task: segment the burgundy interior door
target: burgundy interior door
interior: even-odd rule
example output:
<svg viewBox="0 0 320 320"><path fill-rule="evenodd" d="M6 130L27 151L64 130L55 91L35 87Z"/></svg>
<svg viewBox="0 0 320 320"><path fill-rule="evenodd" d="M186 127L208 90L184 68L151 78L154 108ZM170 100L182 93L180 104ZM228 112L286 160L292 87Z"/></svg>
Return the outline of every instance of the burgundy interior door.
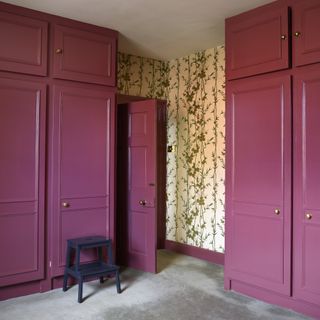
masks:
<svg viewBox="0 0 320 320"><path fill-rule="evenodd" d="M116 40L114 36L110 37L104 34L99 34L59 25L55 25L54 28L53 76L57 78L101 84L112 86L116 85L115 78Z"/></svg>
<svg viewBox="0 0 320 320"><path fill-rule="evenodd" d="M320 252L319 248L320 240L320 172L319 168L320 160L320 142L319 138L320 134L319 124L320 114L320 69L318 66L301 73L295 80L295 92L297 92L295 103L295 125L297 129L295 132L295 137L296 145L294 157L295 162L294 173L295 178L294 191L294 296L319 305L320 303Z"/></svg>
<svg viewBox="0 0 320 320"><path fill-rule="evenodd" d="M320 4L319 0L310 0L306 1L301 1L294 5L293 10L293 49L295 65L303 65L318 62L320 62L320 32L319 34L320 26Z"/></svg>
<svg viewBox="0 0 320 320"><path fill-rule="evenodd" d="M156 209L156 196L155 192L156 174L156 107L157 103L156 100L144 100L146 101L133 102L128 105L128 199L128 266L150 272L156 272L157 234Z"/></svg>
<svg viewBox="0 0 320 320"><path fill-rule="evenodd" d="M243 14L226 20L226 52L227 77L229 80L276 70L284 69L289 67L288 47L288 7L279 2L266 7L258 8Z"/></svg>
<svg viewBox="0 0 320 320"><path fill-rule="evenodd" d="M228 125L227 140L229 151L227 155L227 214L226 218L227 228L227 277L281 293L290 294L291 238L291 115L290 76L275 77L261 76L228 83Z"/></svg>
<svg viewBox="0 0 320 320"><path fill-rule="evenodd" d="M0 68L1 70L40 75L47 75L47 34L48 24L46 21L38 20L22 16L4 12L0 12Z"/></svg>
<svg viewBox="0 0 320 320"><path fill-rule="evenodd" d="M105 89L93 89L71 86L60 86L54 85L52 146L52 168L50 180L52 184L51 213L53 221L52 240L52 270L54 276L62 274L65 261L66 239L92 235L110 236L109 206L111 201L110 197L111 135L111 125L114 109L114 93ZM82 257L83 261L91 257Z"/></svg>
<svg viewBox="0 0 320 320"><path fill-rule="evenodd" d="M0 286L42 279L44 275L44 197L45 141L46 101L46 85L25 81L12 80L1 78L0 83L0 182Z"/></svg>

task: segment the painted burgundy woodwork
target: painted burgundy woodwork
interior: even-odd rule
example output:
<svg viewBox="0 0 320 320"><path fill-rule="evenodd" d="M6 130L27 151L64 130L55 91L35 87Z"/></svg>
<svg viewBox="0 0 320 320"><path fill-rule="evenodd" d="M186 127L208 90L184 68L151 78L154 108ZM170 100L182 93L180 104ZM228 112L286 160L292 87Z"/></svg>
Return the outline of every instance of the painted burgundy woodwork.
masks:
<svg viewBox="0 0 320 320"><path fill-rule="evenodd" d="M0 70L10 71L45 76L47 73L47 44L48 38L47 34L48 24L46 21L38 20L6 12L0 11Z"/></svg>
<svg viewBox="0 0 320 320"><path fill-rule="evenodd" d="M117 121L117 234L118 261L122 264L147 271L156 272L156 250L165 248L166 218L166 102L159 100L145 100L137 101L137 97L124 96L118 99L126 103L118 104ZM140 205L139 200L147 200L145 205Z"/></svg>
<svg viewBox="0 0 320 320"><path fill-rule="evenodd" d="M53 63L53 77L58 78L93 83L111 86L115 86L115 73L116 45L116 39L107 35L68 27L60 25L54 25Z"/></svg>
<svg viewBox="0 0 320 320"><path fill-rule="evenodd" d="M274 77L265 77L261 76L232 82L228 84L228 121L230 128L227 139L229 156L227 169L230 178L228 192L227 240L229 254L227 268L227 277L256 285L285 294L290 294L290 275L291 207L290 203L291 199L291 115L290 76ZM275 210L280 210L280 215L275 214Z"/></svg>
<svg viewBox="0 0 320 320"><path fill-rule="evenodd" d="M320 200L319 196L320 192L320 172L319 168L320 160L319 125L320 113L320 66L316 65L312 69L307 71L301 70L300 74L295 78L295 89L297 93L294 113L295 119L295 135L296 145L294 157L295 162L294 173L295 180L294 191L294 230L295 234L294 241L294 266L293 270L294 274L294 296L303 300L320 305L320 276L319 272L320 268L320 253L319 249L320 237ZM307 213L312 215L310 220L307 219Z"/></svg>
<svg viewBox="0 0 320 320"><path fill-rule="evenodd" d="M0 165L0 262L0 286L5 286L44 278L44 213L45 141L46 99L46 84L0 78L0 144L1 148Z"/></svg>
<svg viewBox="0 0 320 320"><path fill-rule="evenodd" d="M58 276L62 273L65 256L65 240L70 237L95 234L105 235L115 239L114 220L114 171L115 89L94 85L101 84L115 87L115 56L117 32L112 30L0 2L0 142L2 151L0 157L0 242L0 299L49 290L59 281ZM61 74L55 78L53 74L53 67L56 56L54 42L62 39L65 45L58 70ZM61 208L61 202L69 202L71 206ZM46 89L51 96L46 102ZM47 118L45 113L47 105L49 110ZM49 137L46 142L45 132ZM90 259L90 255L82 258ZM91 82L86 84L78 82Z"/></svg>
<svg viewBox="0 0 320 320"><path fill-rule="evenodd" d="M284 69L289 67L288 47L289 47L288 20L288 7L280 2L275 2L270 5L255 9L235 17L230 18L226 20L226 67L227 77L229 80L267 72ZM280 38L284 35L285 39Z"/></svg>
<svg viewBox="0 0 320 320"><path fill-rule="evenodd" d="M156 100L145 100L147 101L133 102L128 105L128 195L129 199L128 206L128 266L150 272L156 272L157 227L156 212L156 192L155 188L156 180ZM141 201L145 201L145 205L140 204Z"/></svg>
<svg viewBox="0 0 320 320"><path fill-rule="evenodd" d="M320 26L320 2L317 0L310 0L306 1L301 1L293 6L293 34L294 62L296 66L299 66L317 62L320 62L320 32L319 34ZM295 34L297 31L299 34L297 37Z"/></svg>
<svg viewBox="0 0 320 320"><path fill-rule="evenodd" d="M54 85L53 115L53 129L51 133L52 141L52 166L51 170L52 186L52 193L51 198L53 218L52 225L52 252L53 276L62 274L65 260L66 244L67 239L91 235L109 236L110 232L109 212L110 194L110 171L111 143L110 139L111 133L111 122L113 117L114 93L107 89L93 89ZM91 257L83 257L88 260Z"/></svg>

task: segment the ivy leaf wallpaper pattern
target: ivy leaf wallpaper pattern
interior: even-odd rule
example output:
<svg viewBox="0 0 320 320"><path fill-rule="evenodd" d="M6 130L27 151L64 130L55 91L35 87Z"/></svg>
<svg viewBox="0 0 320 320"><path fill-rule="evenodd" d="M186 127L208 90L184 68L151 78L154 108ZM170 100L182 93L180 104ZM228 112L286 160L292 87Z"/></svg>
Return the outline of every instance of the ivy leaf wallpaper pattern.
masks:
<svg viewBox="0 0 320 320"><path fill-rule="evenodd" d="M162 99L166 99L168 106L167 133L167 144L176 146L176 152L167 154L167 239L224 253L225 179L225 77L224 73L225 57L224 47L220 46L177 59L169 61L162 61L139 57L122 53L118 53L118 92L123 94Z"/></svg>

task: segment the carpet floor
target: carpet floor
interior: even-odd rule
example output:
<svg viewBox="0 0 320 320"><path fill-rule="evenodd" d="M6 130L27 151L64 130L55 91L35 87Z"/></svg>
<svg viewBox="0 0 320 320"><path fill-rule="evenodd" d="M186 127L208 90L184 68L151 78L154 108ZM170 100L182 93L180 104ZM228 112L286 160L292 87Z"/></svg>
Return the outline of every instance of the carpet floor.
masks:
<svg viewBox="0 0 320 320"><path fill-rule="evenodd" d="M0 302L0 320L51 320L55 319L82 320L181 320L221 320L287 320L310 319L300 314L259 301L233 292L223 291L223 267L190 257L173 253L162 249L158 254L158 274L150 274L128 268L122 271L121 275L122 293L117 295L114 279L110 279L101 285L98 280L84 284L84 296L86 300L81 304L77 304L77 286L72 287L65 293L58 289L49 292L30 295Z"/></svg>

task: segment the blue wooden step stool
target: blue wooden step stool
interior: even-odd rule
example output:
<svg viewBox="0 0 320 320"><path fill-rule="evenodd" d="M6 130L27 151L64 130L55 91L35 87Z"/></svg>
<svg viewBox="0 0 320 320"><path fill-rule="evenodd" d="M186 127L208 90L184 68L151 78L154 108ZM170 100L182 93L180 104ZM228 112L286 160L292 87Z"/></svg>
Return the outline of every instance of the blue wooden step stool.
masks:
<svg viewBox="0 0 320 320"><path fill-rule="evenodd" d="M67 285L68 277L70 276L78 280L78 301L80 304L83 300L82 296L83 294L83 282L86 277L92 277L96 276L100 278L100 283L103 283L105 276L115 275L116 281L117 292L121 293L120 279L119 274L119 267L113 264L112 249L112 240L99 236L92 236L90 237L86 237L67 240L66 264L65 268L63 284L63 291L68 290ZM95 261L87 263L80 263L80 254L82 249L92 249L97 247L98 253L98 259ZM71 258L72 250L75 250L75 263L71 265ZM107 263L103 258L103 248L106 248L107 252Z"/></svg>

